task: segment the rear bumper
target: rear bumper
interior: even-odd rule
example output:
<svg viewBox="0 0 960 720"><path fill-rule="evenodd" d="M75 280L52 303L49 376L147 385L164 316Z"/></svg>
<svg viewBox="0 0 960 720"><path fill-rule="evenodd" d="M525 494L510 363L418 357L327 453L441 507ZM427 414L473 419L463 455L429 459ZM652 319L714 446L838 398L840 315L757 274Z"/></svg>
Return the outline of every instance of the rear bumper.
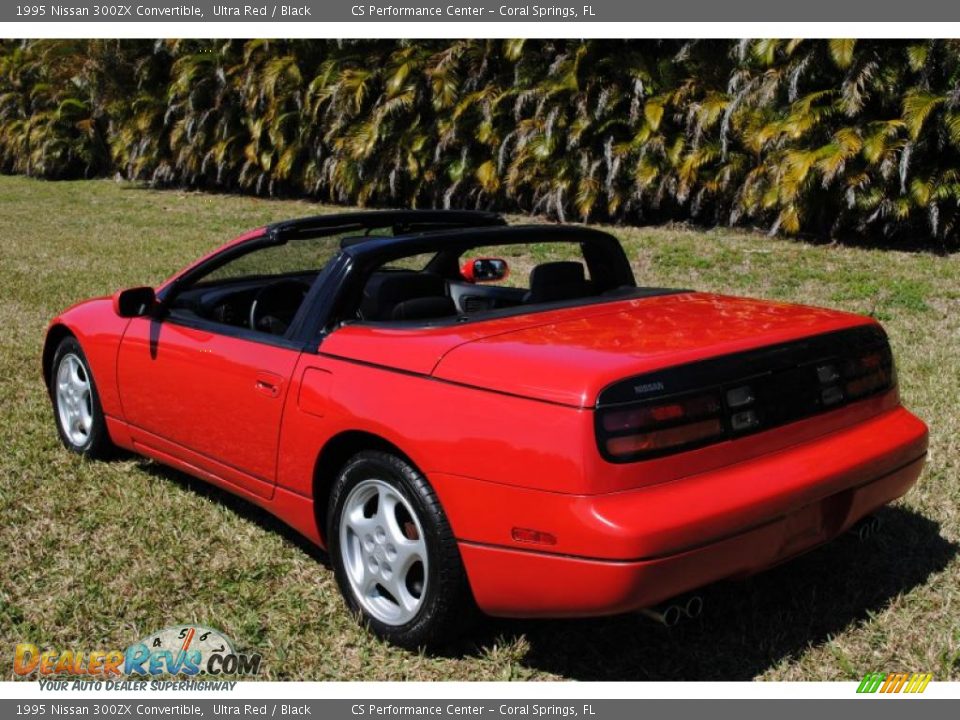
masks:
<svg viewBox="0 0 960 720"><path fill-rule="evenodd" d="M631 491L597 496L575 496L524 490L489 483L465 493L460 478L459 491L451 493L452 477L440 480L441 496L460 542L461 553L477 603L487 613L502 616L582 616L612 614L648 606L721 579L754 573L782 562L836 537L867 515L904 494L920 477L927 446L927 426L901 407L855 426L766 456L680 480ZM512 527L532 528L553 534L558 541L552 547L518 543L509 536ZM472 498L469 508L449 507L448 500L467 494ZM477 518L487 517L481 529Z"/></svg>

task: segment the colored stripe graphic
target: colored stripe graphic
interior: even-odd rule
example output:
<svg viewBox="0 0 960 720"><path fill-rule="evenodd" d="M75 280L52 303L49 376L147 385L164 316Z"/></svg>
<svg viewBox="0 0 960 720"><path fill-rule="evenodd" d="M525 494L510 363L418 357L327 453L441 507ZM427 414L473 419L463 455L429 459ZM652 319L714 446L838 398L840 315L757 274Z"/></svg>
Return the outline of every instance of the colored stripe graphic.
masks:
<svg viewBox="0 0 960 720"><path fill-rule="evenodd" d="M859 693L870 694L874 693L889 694L903 693L916 694L923 693L932 678L932 673L888 673L877 672L866 674L855 692Z"/></svg>

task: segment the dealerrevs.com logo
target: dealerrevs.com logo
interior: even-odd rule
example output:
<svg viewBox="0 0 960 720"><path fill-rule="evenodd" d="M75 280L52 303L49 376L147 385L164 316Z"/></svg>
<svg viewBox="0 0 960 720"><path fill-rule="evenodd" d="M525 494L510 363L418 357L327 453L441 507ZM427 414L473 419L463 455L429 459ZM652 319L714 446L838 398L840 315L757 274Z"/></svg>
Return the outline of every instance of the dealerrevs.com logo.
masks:
<svg viewBox="0 0 960 720"><path fill-rule="evenodd" d="M41 649L33 643L20 643L15 648L14 669L16 675L28 677L77 676L100 679L130 676L150 677L183 675L188 676L204 675L251 676L260 673L261 655L238 653L230 639L216 629L195 625L169 626L150 635L122 650L116 649L87 650L83 649Z"/></svg>

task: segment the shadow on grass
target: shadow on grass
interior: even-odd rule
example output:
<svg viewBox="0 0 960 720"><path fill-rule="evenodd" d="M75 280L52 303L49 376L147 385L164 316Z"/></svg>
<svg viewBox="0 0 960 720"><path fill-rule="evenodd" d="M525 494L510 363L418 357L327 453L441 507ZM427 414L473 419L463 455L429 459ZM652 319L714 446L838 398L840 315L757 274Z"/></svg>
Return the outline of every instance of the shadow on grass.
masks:
<svg viewBox="0 0 960 720"><path fill-rule="evenodd" d="M329 561L327 553L307 539L295 530L252 502L183 472L139 456L131 455L137 462L139 469L148 474L174 482L189 491L226 507L240 516L265 530L279 535L325 566L329 568Z"/></svg>
<svg viewBox="0 0 960 720"><path fill-rule="evenodd" d="M925 583L930 575L944 569L958 553L958 546L941 536L938 524L913 511L898 507L881 509L882 531L864 542L849 534L776 568L744 580L719 583L701 590L705 605L701 618L667 629L638 614L595 619L546 621L485 619L462 642L431 654L454 659L484 653L484 647L524 639L530 648L523 661L527 667L575 680L659 680L692 681L749 679L885 609L899 595ZM174 469L142 459L140 465L145 472L174 481L185 489L224 505L267 531L277 533L329 568L327 554L267 512L252 503Z"/></svg>
<svg viewBox="0 0 960 720"><path fill-rule="evenodd" d="M863 542L849 534L776 568L744 580L719 583L701 590L705 609L700 619L668 629L638 614L601 619L562 621L486 621L473 641L479 646L524 635L530 647L524 662L529 667L577 680L668 680L677 681L746 680L804 652L808 646L821 644L851 625L867 620L871 615L884 610L899 595L925 583L929 576L945 568L958 551L958 546L943 538L937 524L919 514L903 508L885 508L878 513L883 522L881 533Z"/></svg>

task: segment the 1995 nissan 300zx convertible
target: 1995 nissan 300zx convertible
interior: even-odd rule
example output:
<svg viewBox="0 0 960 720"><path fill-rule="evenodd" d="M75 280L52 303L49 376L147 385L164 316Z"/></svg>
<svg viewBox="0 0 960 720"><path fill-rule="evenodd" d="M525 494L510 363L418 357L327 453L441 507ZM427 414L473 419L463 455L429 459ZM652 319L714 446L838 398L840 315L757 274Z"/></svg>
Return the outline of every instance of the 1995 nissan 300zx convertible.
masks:
<svg viewBox="0 0 960 720"><path fill-rule="evenodd" d="M271 224L241 236L155 287L133 288L76 305L51 321L41 361L61 440L68 449L96 458L119 446L180 469L259 504L327 551L348 606L378 635L405 646L428 645L456 636L475 607L494 616L549 617L602 615L649 608L721 579L749 575L823 544L906 492L921 473L927 446L927 427L900 404L892 354L883 329L870 318L824 309L683 290L638 286L621 245L609 234L577 226L510 226L493 213L449 211L384 211L320 216Z"/></svg>

